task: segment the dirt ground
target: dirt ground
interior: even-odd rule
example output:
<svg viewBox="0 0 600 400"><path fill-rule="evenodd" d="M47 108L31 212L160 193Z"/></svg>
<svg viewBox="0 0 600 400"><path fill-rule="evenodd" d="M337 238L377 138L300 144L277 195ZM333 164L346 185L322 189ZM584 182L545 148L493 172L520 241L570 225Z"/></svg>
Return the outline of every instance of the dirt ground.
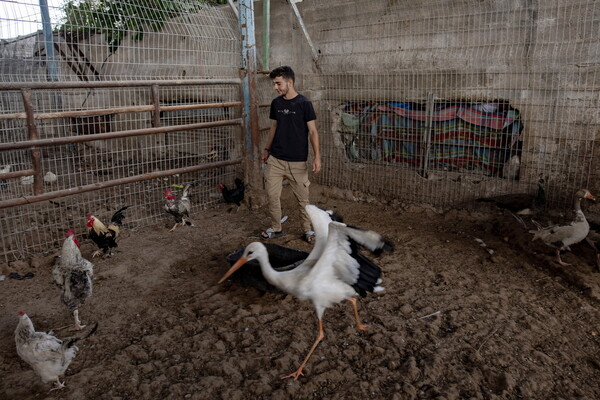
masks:
<svg viewBox="0 0 600 400"><path fill-rule="evenodd" d="M52 392L15 353L14 332L20 310L28 313L38 331L54 330L58 337L69 336L70 315L59 299L59 290L50 282L54 255L36 258L20 265L21 272L34 271L35 278L24 280L7 279L0 282L0 399L10 399L475 399L600 399L600 274L594 271L592 250L582 243L562 258L574 265L564 268L553 262L551 250L531 241L531 236L512 217L482 205L471 209L438 210L395 202L349 201L315 185L311 194L313 203L337 210L350 224L378 231L395 244L395 252L374 258L382 268L385 292L359 300L359 312L369 331L357 331L348 302L329 308L324 315L325 340L317 348L299 381L279 379L295 370L316 338L316 318L312 305L283 294L263 293L230 280L220 285L216 283L229 266L225 256L255 240L257 229L267 227L266 209L230 211L227 205L194 214L195 227L167 232L173 221L166 214L164 224L123 233L116 256L95 261L94 295L79 312L83 323L99 322L97 333L79 344L80 351L65 375L66 389ZM300 239L300 225L288 190L283 204L291 218L283 225L287 233L273 243L308 251L311 247ZM81 252L89 258L94 248L84 239Z"/></svg>

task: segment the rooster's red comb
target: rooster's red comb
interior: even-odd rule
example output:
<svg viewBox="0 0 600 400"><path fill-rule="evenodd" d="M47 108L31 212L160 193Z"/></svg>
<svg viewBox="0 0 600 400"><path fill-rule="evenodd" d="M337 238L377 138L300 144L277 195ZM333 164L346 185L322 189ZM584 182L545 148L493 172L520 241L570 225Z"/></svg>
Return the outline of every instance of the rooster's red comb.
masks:
<svg viewBox="0 0 600 400"><path fill-rule="evenodd" d="M19 313L20 317L21 316L25 315L25 312L21 311Z"/></svg>
<svg viewBox="0 0 600 400"><path fill-rule="evenodd" d="M176 196L172 194L172 190L169 188L168 187L165 191L165 198L169 199L170 200L174 199Z"/></svg>
<svg viewBox="0 0 600 400"><path fill-rule="evenodd" d="M66 236L67 238L71 236L75 236L75 234L76 234L74 230L70 229L69 228L66 232Z"/></svg>

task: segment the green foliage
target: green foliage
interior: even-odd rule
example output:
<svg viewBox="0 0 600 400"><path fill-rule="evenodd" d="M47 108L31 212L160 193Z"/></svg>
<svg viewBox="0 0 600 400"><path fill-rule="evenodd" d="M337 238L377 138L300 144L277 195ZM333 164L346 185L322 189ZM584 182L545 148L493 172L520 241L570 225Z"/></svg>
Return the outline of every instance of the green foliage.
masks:
<svg viewBox="0 0 600 400"><path fill-rule="evenodd" d="M104 34L110 53L114 53L128 34L132 34L133 40L141 40L146 32L152 31L156 32L161 30L168 19L181 15L194 12L208 5L221 4L226 4L228 0L68 0L63 7L65 14L65 21L59 29L75 35Z"/></svg>

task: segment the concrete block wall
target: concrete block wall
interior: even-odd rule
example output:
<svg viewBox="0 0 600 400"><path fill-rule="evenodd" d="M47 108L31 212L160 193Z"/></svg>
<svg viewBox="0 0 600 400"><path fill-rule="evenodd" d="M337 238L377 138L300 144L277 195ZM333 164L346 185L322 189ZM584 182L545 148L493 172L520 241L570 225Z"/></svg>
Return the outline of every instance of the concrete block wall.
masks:
<svg viewBox="0 0 600 400"><path fill-rule="evenodd" d="M297 88L315 101L320 118L318 126L322 134L329 170L321 176L321 183L355 189L362 175L364 183L357 188L369 192L372 179L367 173L386 174L386 167L358 165L345 162L343 154L335 150L335 111L341 103L356 101L423 101L430 91L439 101L461 99L475 101L506 100L521 113L524 125L520 180L511 182L495 179L481 179L477 185L456 182L456 175L442 173L444 184L435 190L458 201L495 192L523 191L534 188L540 174L547 176L551 200L556 207L570 207L573 192L581 186L600 192L597 163L600 134L600 95L600 43L597 39L600 25L600 4L592 0L541 2L517 0L478 1L474 0L452 1L429 0L420 2L390 1L304 0L297 4L312 40L321 54L318 66L313 62L310 49L287 0L271 0L271 67L289 63L297 71ZM391 167L399 177L391 186L420 181L412 172ZM260 52L262 24L262 2L256 2L257 37ZM397 196L408 197L415 195L397 190Z"/></svg>

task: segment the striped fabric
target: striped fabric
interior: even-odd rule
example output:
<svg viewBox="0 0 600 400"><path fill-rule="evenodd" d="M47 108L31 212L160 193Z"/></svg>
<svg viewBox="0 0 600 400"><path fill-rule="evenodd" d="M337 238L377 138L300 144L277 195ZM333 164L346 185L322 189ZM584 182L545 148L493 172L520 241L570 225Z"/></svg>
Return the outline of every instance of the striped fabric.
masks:
<svg viewBox="0 0 600 400"><path fill-rule="evenodd" d="M487 103L456 103L438 107L431 114L431 129L426 129L428 112L421 103L388 103L384 104L354 103L345 107L342 123L342 140L346 147L348 158L355 162L377 161L404 164L416 167L423 166L425 148L430 148L426 156L430 167L451 170L480 170L492 175L501 171L503 165L511 155L520 154L521 142L520 134L521 128L520 117L518 111L503 104ZM351 120L352 126L344 127Z"/></svg>

